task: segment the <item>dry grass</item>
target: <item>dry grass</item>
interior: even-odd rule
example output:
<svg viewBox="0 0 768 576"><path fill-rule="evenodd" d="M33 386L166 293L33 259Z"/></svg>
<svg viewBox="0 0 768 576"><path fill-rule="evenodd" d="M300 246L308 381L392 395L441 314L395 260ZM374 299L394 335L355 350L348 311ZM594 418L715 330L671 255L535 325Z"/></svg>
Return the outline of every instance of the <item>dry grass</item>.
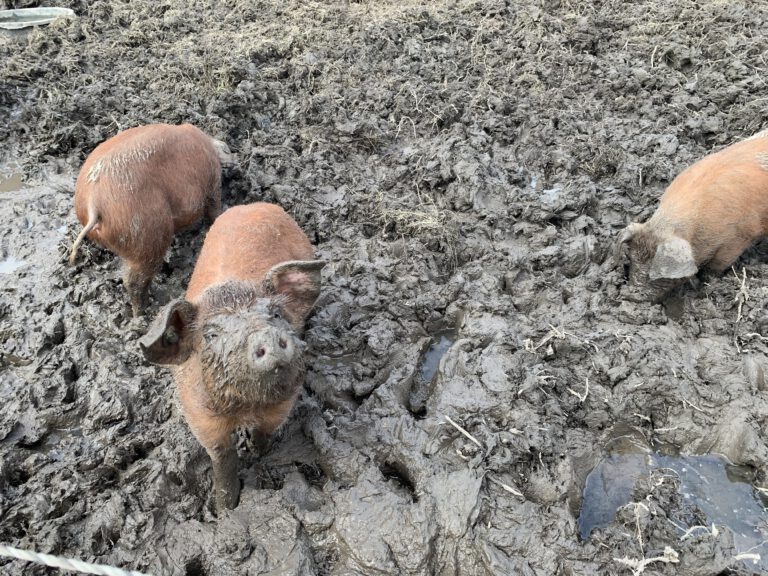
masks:
<svg viewBox="0 0 768 576"><path fill-rule="evenodd" d="M426 243L437 243L446 254L455 262L455 246L458 236L458 226L455 215L451 211L439 208L430 198L425 195L417 193L410 195L411 203L404 199L395 199L390 196L386 196L380 191L376 191L371 197L376 219L384 232L403 239L416 238Z"/></svg>

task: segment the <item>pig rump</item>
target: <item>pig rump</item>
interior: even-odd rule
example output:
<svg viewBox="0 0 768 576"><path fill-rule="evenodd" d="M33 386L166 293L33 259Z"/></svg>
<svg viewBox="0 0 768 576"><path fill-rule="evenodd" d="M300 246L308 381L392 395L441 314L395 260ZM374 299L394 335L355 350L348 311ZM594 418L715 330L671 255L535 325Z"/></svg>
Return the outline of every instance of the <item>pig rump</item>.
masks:
<svg viewBox="0 0 768 576"><path fill-rule="evenodd" d="M69 256L69 264L74 264L78 248L85 236L123 258L126 268L123 280L130 299L134 315L138 315L144 307L150 282L161 265L175 233L195 223L205 214L213 221L220 210L221 156L212 139L195 127L187 124L178 126L156 124L133 128L122 132L102 143L88 156L78 175L74 199L76 215L84 227L75 241Z"/></svg>

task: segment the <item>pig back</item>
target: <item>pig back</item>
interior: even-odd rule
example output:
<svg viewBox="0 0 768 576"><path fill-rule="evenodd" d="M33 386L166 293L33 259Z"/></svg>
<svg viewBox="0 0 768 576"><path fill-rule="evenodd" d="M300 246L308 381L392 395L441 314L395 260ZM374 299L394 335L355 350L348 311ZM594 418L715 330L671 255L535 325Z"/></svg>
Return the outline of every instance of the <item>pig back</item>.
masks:
<svg viewBox="0 0 768 576"><path fill-rule="evenodd" d="M684 170L670 185L661 198L659 211L651 218L655 222L673 222L676 227L675 232L698 247L701 242L708 243L721 233L733 232L745 237L756 237L764 234L768 226L768 137L755 137L739 142L706 157Z"/></svg>
<svg viewBox="0 0 768 576"><path fill-rule="evenodd" d="M186 297L188 301L196 301L204 290L210 286L233 280L260 282L274 265L291 260L314 260L314 250L308 239L295 221L279 206L267 203L254 203L231 208L218 217L208 232L188 286Z"/></svg>
<svg viewBox="0 0 768 576"><path fill-rule="evenodd" d="M162 153L163 168L159 171L162 177L163 191L173 215L175 231L190 225L201 217L208 199L220 194L221 180L221 166L218 154L212 141L204 132L189 124L168 127L172 129L166 137L169 145L164 147Z"/></svg>
<svg viewBox="0 0 768 576"><path fill-rule="evenodd" d="M75 206L78 218L84 225L87 220L87 205L92 204L101 218L120 228L136 215L159 216L158 212L172 219L174 231L187 226L200 219L208 197L218 193L221 183L221 168L217 153L210 138L194 126L187 124L176 126L164 124L154 124L125 130L96 147L83 164L76 183Z"/></svg>

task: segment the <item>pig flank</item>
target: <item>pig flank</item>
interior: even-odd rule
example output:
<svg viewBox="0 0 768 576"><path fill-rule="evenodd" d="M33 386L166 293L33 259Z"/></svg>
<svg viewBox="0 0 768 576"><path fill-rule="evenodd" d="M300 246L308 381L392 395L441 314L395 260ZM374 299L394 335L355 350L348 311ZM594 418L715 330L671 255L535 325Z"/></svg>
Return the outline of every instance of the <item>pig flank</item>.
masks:
<svg viewBox="0 0 768 576"><path fill-rule="evenodd" d="M239 426L253 427L264 436L270 434L283 423L298 396L304 373L302 332L305 321L320 291L320 271L325 262L315 260L312 246L297 224L278 206L262 203L230 208L217 219L207 235L188 287L186 298L171 302L158 315L139 343L148 361L172 367L184 414L194 434L210 455L213 467L215 501L217 509L234 508L238 498L237 455L230 435Z"/></svg>
<svg viewBox="0 0 768 576"><path fill-rule="evenodd" d="M706 157L681 173L670 185L661 198L659 208L645 224L632 223L622 233L617 243L616 258L620 258L622 245L627 242L630 262L630 282L633 286L645 289L656 298L661 298L672 288L696 273L699 268L705 265L716 272L723 272L753 243L768 233L768 130Z"/></svg>
<svg viewBox="0 0 768 576"><path fill-rule="evenodd" d="M74 243L69 258L70 264L74 264L78 248L85 236L123 258L126 266L124 281L135 315L143 308L150 282L160 266L176 232L195 223L205 214L213 221L220 209L221 164L215 142L198 129L188 124L177 126L157 124L129 129L100 144L87 158L77 179L75 194L75 209L78 219L84 227Z"/></svg>

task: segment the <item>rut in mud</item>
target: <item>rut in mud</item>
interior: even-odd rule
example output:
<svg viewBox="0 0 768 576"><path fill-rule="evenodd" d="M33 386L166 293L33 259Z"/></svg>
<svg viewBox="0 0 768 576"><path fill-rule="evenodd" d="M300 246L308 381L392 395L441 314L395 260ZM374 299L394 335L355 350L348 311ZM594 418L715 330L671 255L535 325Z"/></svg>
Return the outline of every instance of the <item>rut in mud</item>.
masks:
<svg viewBox="0 0 768 576"><path fill-rule="evenodd" d="M596 1L285 2L59 1L79 18L0 38L0 143L7 154L0 179L0 525L0 542L141 570L155 574L630 574L616 559L661 557L667 545L679 553L679 564L649 564L657 574L758 574L763 568L735 558L744 551L728 528L680 537L680 479L643 476L631 489L631 505L620 509L614 523L580 542L577 522L586 476L628 431L648 446L666 446L684 454L718 453L750 471L753 486L765 486L768 469L766 378L768 256L765 242L748 251L729 274L699 277L662 306L623 299L623 276L610 259L615 234L629 221L647 219L665 186L681 169L710 151L760 130L765 117L768 4L756 1ZM79 165L97 144L122 129L149 122L190 122L230 145L239 165L225 174L224 204L276 201L294 216L328 264L321 296L307 327L309 370L301 398L285 427L262 455L245 432L239 438L243 491L238 509L217 518L210 511L210 463L180 417L170 375L143 362L137 343L148 319L131 320L115 257L89 243L73 270L65 265L65 255L80 228L72 209L72 188ZM179 235L153 285L150 315L184 290L206 227ZM46 570L0 559L3 574L44 574ZM703 511L686 509L686 518L705 522Z"/></svg>

